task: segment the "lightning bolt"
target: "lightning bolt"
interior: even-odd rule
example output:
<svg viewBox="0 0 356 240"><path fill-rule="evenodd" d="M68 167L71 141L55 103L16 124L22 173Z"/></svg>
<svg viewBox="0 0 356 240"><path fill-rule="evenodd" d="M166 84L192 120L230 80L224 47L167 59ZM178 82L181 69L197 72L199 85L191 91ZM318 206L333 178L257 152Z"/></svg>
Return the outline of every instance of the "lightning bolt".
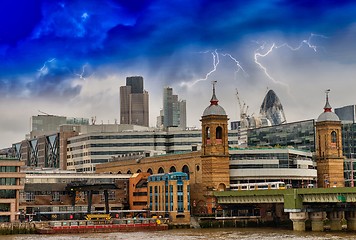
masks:
<svg viewBox="0 0 356 240"><path fill-rule="evenodd" d="M232 60L234 61L237 67L237 70L235 72L235 79L237 74L241 69L246 77L248 76L248 75L241 65L239 61L230 54L226 53L222 54L221 55L225 57L227 56Z"/></svg>
<svg viewBox="0 0 356 240"><path fill-rule="evenodd" d="M235 72L235 76L241 70L246 74L245 70L243 69L238 60L228 53L218 53L217 49L213 51L211 51L199 52L205 54L210 52L213 58L213 68L207 73L206 74L204 78L198 79L192 82L183 82L179 85L182 87L185 86L189 87L189 88L193 86L197 83L201 81L206 81L217 69L220 62L219 54L224 57L227 57L234 61L237 67L237 69Z"/></svg>
<svg viewBox="0 0 356 240"><path fill-rule="evenodd" d="M286 86L288 90L289 93L291 91L290 90L289 86L285 83L278 81L271 76L268 71L266 67L259 62L259 58L263 58L268 56L274 49L278 49L283 47L287 47L288 48L292 51L297 51L299 50L305 45L310 48L314 50L315 53L319 47L319 46L312 44L311 41L313 37L317 37L326 38L325 36L311 33L308 39L303 39L297 47L293 47L286 43L281 44L277 46L274 42L265 52L266 53L261 53L265 50L266 46L266 42L263 42L254 52L254 61L262 70L267 77L269 79L275 83L278 84ZM259 44L258 42L255 43Z"/></svg>
<svg viewBox="0 0 356 240"><path fill-rule="evenodd" d="M90 77L95 73L93 73L87 77L84 77L85 73L85 69L87 66L87 64L84 64L82 67L82 72L80 74L76 73L73 74L76 76L77 76L81 79L85 80L86 78Z"/></svg>
<svg viewBox="0 0 356 240"><path fill-rule="evenodd" d="M186 86L190 88L191 87L195 85L197 83L201 81L206 81L211 74L215 72L220 61L218 52L216 50L212 52L211 51L199 52L204 54L207 53L211 53L213 57L213 69L208 72L205 76L204 78L199 79L192 82L183 82L179 85L182 87Z"/></svg>
<svg viewBox="0 0 356 240"><path fill-rule="evenodd" d="M48 70L47 64L52 62L56 60L56 58L52 58L52 59L45 61L42 67L39 69L38 70L42 76L42 74L47 74Z"/></svg>
<svg viewBox="0 0 356 240"><path fill-rule="evenodd" d="M85 72L85 67L86 69L87 64L86 64L82 66L82 70L81 74L75 73L76 76L79 76L79 78L85 80L85 78L83 76Z"/></svg>

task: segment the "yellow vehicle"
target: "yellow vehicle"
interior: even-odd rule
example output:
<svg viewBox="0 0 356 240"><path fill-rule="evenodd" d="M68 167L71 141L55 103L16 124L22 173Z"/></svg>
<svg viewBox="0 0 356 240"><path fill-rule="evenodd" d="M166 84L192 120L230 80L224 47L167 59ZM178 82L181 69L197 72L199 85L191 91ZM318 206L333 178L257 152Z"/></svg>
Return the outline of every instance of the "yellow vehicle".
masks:
<svg viewBox="0 0 356 240"><path fill-rule="evenodd" d="M85 218L88 220L110 220L111 218L110 214L87 214Z"/></svg>

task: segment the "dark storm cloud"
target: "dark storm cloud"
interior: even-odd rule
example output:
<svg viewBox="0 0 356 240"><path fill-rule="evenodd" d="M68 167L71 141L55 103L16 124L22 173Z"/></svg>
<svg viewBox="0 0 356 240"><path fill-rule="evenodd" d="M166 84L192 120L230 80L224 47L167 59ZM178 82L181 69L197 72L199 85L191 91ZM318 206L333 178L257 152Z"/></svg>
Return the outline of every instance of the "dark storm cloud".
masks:
<svg viewBox="0 0 356 240"><path fill-rule="evenodd" d="M32 0L30 1L20 1L22 2L14 1L0 1L0 7L0 44L16 45L20 41L27 38L31 34L33 30L39 23L41 19L41 0Z"/></svg>
<svg viewBox="0 0 356 240"><path fill-rule="evenodd" d="M247 35L262 34L276 31L281 32L286 36L294 37L299 33L305 34L318 31L331 33L352 23L350 19L355 11L355 5L344 1L209 1L205 0L191 1L165 1L161 0L151 1L111 1L35 1L35 5L25 5L26 11L20 9L15 11L15 4L9 4L2 8L4 12L16 12L14 16L5 15L7 25L3 20L1 25L2 43L11 45L2 61L7 61L9 72L13 73L12 69L25 72L33 70L34 64L40 64L43 60L54 57L61 59L65 58L69 64L91 61L97 65L133 61L142 57L152 58L150 62L154 68L162 63L162 58L169 57L189 45L201 50L223 48L237 44ZM5 76L7 71L3 68L1 74Z"/></svg>
<svg viewBox="0 0 356 240"><path fill-rule="evenodd" d="M253 0L249 1L235 0L97 0L90 1L75 0L16 0L12 1L0 1L0 92L3 112L12 109L7 118L26 119L35 111L55 108L54 114L83 117L94 116L99 112L107 119L118 119L118 87L124 82L127 75L144 75L145 87L150 93L150 114L152 119L159 114L161 88L170 84L187 103L188 121L198 120L200 116L197 110L206 107L201 97L206 95L211 80L219 80L219 99L231 116L231 109L237 109L233 91L237 86L252 109L252 105L261 106L263 92L267 86L273 88L281 99L289 121L291 115L300 120L299 114L314 116L315 112L312 96L322 88L336 88L335 92L343 86L352 92L356 55L356 5L355 1L323 0ZM297 52L285 47L274 49L273 53L258 59L274 80L270 79L261 67L256 64L255 53L258 48L263 56L273 44L280 45L286 43L294 47L304 44ZM8 131L7 137L12 138L20 126L9 127L10 120L0 123L2 133ZM239 70L237 64L227 53L237 59L246 72ZM214 67L214 57L221 63ZM335 79L345 82L335 85ZM312 33L321 35L310 38ZM308 88L304 88L304 82L308 82ZM194 104L194 109L189 108L189 104ZM311 45L318 46L317 51Z"/></svg>

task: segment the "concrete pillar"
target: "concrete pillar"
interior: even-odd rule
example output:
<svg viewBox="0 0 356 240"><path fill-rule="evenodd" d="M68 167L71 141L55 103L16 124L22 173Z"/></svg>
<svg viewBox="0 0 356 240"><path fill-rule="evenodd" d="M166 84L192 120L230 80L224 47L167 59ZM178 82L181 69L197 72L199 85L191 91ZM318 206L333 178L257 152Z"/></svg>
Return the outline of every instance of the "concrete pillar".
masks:
<svg viewBox="0 0 356 240"><path fill-rule="evenodd" d="M347 222L347 230L354 231L356 231L356 213L355 211L352 211L345 213L346 217L345 215Z"/></svg>
<svg viewBox="0 0 356 240"><path fill-rule="evenodd" d="M310 220L311 218L311 223L312 231L324 231L324 223L325 213L323 212L311 212L309 215Z"/></svg>
<svg viewBox="0 0 356 240"><path fill-rule="evenodd" d="M341 221L343 217L343 212L339 211L332 211L334 212L330 212L329 216L330 222L330 230L333 231L341 231L342 229L342 223Z"/></svg>
<svg viewBox="0 0 356 240"><path fill-rule="evenodd" d="M293 230L296 231L305 231L305 221L307 220L308 216L309 215L305 212L301 212L295 213L291 212L289 216L293 223Z"/></svg>

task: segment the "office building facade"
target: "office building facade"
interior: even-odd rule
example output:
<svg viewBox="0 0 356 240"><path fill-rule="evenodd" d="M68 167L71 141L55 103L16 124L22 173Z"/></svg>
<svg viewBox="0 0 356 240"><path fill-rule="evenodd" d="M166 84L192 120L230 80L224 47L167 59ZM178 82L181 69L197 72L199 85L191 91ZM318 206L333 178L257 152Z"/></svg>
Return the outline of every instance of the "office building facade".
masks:
<svg viewBox="0 0 356 240"><path fill-rule="evenodd" d="M282 182L296 188L299 187L307 187L310 183L315 187L317 175L316 165L311 152L299 150L291 148L246 148L244 149L230 149L230 181L232 186L237 184L267 182Z"/></svg>
<svg viewBox="0 0 356 240"><path fill-rule="evenodd" d="M247 142L249 147L271 147L282 146L286 147L288 146L293 147L296 149L304 150L314 152L315 150L315 119L289 123L274 126L257 128L247 130Z"/></svg>
<svg viewBox="0 0 356 240"><path fill-rule="evenodd" d="M148 186L148 177L149 177L151 173L148 173L143 172L139 173L133 173L129 180L129 196L130 210L148 210L148 192L147 194Z"/></svg>
<svg viewBox="0 0 356 240"><path fill-rule="evenodd" d="M139 76L135 76L131 77L126 77L126 86L120 86L120 124L132 124L144 126L149 126L149 97L148 92L143 89L143 77Z"/></svg>
<svg viewBox="0 0 356 240"><path fill-rule="evenodd" d="M163 126L164 128L171 127L179 127L179 128L184 130L186 127L186 101L184 100L180 100L178 99L178 95L174 95L173 93L173 89L169 87L165 87L163 90Z"/></svg>
<svg viewBox="0 0 356 240"><path fill-rule="evenodd" d="M189 179L187 174L182 172L170 172L172 173L154 174L149 176L148 179L148 205L152 215L153 214L160 215L165 217L169 217L171 222L182 224L190 224L190 190Z"/></svg>
<svg viewBox="0 0 356 240"><path fill-rule="evenodd" d="M347 106L342 107L338 108L335 108L335 113L339 118L342 122L343 123L355 123L356 117L356 105L349 105Z"/></svg>
<svg viewBox="0 0 356 240"><path fill-rule="evenodd" d="M25 178L25 174L20 172L20 168L25 164L16 158L9 157L5 155L0 155L0 222L15 222L20 220L19 207L20 197L19 192L24 189L23 180Z"/></svg>
<svg viewBox="0 0 356 240"><path fill-rule="evenodd" d="M27 138L29 139L38 138L39 136L48 135L55 133L59 131L61 125L89 125L89 119L87 118L83 118L67 117L63 116L47 115L40 115L36 116L32 116L31 119L31 131L28 137Z"/></svg>

